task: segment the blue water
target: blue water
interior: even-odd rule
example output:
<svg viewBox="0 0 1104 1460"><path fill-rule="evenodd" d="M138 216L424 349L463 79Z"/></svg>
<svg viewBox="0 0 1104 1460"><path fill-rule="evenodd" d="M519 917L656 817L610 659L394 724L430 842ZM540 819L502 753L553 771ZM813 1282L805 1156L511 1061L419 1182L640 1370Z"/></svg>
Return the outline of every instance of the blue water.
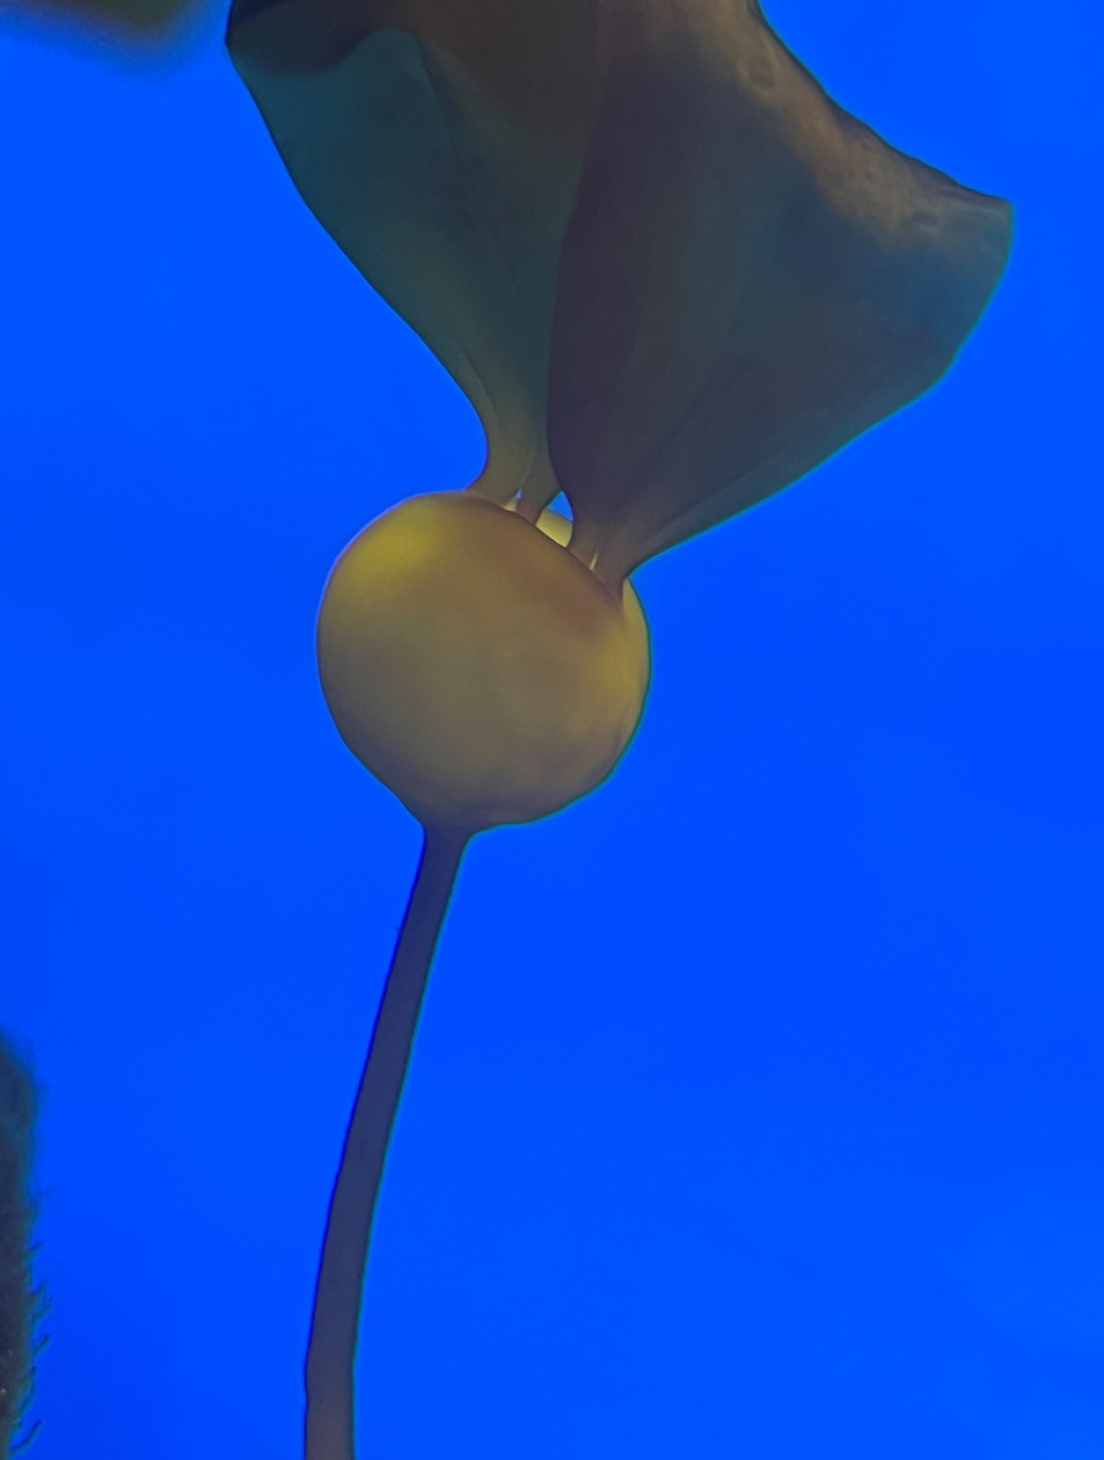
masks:
<svg viewBox="0 0 1104 1460"><path fill-rule="evenodd" d="M363 1460L1097 1460L1104 1452L1104 782L1104 510L1099 467L1101 122L1091 98L1103 29L1096 7L1074 0L1052 32L1028 4L775 0L771 20L842 102L906 150L1018 206L1018 240L1006 283L945 384L789 492L638 574L655 633L655 686L641 733L612 785L551 823L484 837L470 852L440 955L388 1173L370 1275L361 1371ZM409 816L350 759L329 723L313 674L312 617L330 560L364 521L407 492L466 484L483 451L474 417L422 347L382 306L303 209L209 23L170 65L141 64L11 22L0 33L0 768L0 1022L34 1052L43 1084L41 1270L53 1299L40 1375L38 1460L292 1460L298 1448L300 1362L325 1203L354 1082L419 842Z"/></svg>

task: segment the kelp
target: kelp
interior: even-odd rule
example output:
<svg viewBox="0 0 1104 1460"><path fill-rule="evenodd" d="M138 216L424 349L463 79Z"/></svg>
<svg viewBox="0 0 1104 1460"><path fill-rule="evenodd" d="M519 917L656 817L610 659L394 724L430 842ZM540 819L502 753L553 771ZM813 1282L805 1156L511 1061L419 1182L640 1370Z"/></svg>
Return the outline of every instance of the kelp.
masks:
<svg viewBox="0 0 1104 1460"><path fill-rule="evenodd" d="M155 49L169 42L199 9L198 0L12 0L12 5L53 23L67 22L79 29L90 31L122 48Z"/></svg>
<svg viewBox="0 0 1104 1460"><path fill-rule="evenodd" d="M354 1366L363 1278L380 1182L436 943L468 838L489 827L549 814L589 791L612 769L638 722L649 672L646 624L627 633L628 574L646 559L771 496L933 384L948 367L996 287L1011 244L1011 209L898 152L840 108L772 33L755 0L233 0L227 43L303 198L348 257L428 344L473 403L487 432L487 465L467 494L435 493L401 505L367 528L338 561L318 616L319 665L326 699L347 745L424 822L425 846L385 989L330 1206L307 1356L306 1460L354 1460ZM487 501L548 530L547 504L562 490L571 505L570 556ZM628 715L613 690L635 685Z"/></svg>
<svg viewBox="0 0 1104 1460"><path fill-rule="evenodd" d="M0 1035L0 1456L7 1457L29 1400L33 1374L33 1331L38 1305L31 1274L31 1240L33 1210L29 1189L37 1098L30 1071Z"/></svg>
<svg viewBox="0 0 1104 1460"><path fill-rule="evenodd" d="M597 105L596 8L592 0L528 7L504 0L471 9L442 0L413 0L401 6L326 4L297 0L267 6L247 0L230 13L229 45L235 64L253 93L301 193L324 226L385 299L414 327L465 391L481 417L489 440L488 466L476 490L503 503L522 490L536 507L555 496L545 422L551 330L559 256L578 184L589 123Z"/></svg>
<svg viewBox="0 0 1104 1460"><path fill-rule="evenodd" d="M769 30L756 4L616 0L604 7L602 109L590 141L560 268L551 358L549 424L552 460L578 521L578 551L609 578L781 490L860 433L926 390L945 371L986 304L1005 264L1010 238L1010 209L897 152L834 103Z"/></svg>
<svg viewBox="0 0 1104 1460"><path fill-rule="evenodd" d="M755 0L514 0L234 0L227 42L305 201L366 277L427 342L476 407L488 436L488 467L473 490L535 516L562 489L575 517L572 550L612 584L650 557L783 489L861 433L929 388L944 373L982 312L1003 270L1011 242L1011 209L900 153L840 108L772 32Z"/></svg>

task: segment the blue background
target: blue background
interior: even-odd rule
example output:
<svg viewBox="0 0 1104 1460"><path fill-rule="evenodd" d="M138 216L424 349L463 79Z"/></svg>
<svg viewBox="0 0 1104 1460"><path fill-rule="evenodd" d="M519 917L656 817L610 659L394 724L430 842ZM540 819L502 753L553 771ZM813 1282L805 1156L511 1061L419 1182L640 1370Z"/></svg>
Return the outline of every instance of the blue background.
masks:
<svg viewBox="0 0 1104 1460"><path fill-rule="evenodd" d="M1018 240L1006 283L951 375L934 392L779 498L647 566L637 577L654 628L655 684L640 735L612 784L549 823L484 836L471 850L441 950L388 1172L370 1275L361 1369L362 1454L386 1460L783 1460L1098 1460L1104 1452L1104 1090L1101 921L1104 524L1099 477L1100 115L1090 107L1103 26L1090 0L1072 0L1057 31L1028 3L773 0L773 23L840 101L905 149L1018 207ZM38 1460L293 1460L299 1443L300 1365L325 1203L375 1003L417 855L417 827L338 742L314 679L312 621L330 561L361 524L406 493L466 485L482 460L478 423L450 381L341 256L298 200L209 19L166 61L133 60L8 15L0 34L0 853L1 1023L34 1052L43 1083L41 1269L53 1299L39 1392Z"/></svg>

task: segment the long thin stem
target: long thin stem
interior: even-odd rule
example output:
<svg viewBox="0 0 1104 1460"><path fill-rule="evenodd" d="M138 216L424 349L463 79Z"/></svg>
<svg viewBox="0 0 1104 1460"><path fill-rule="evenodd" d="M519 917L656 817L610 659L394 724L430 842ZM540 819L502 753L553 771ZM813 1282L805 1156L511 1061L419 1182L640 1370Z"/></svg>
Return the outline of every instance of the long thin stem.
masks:
<svg viewBox="0 0 1104 1460"><path fill-rule="evenodd" d="M390 1137L401 1094L434 952L469 834L454 829L427 829L422 855L382 996L331 1199L315 1297L305 1371L307 1400L305 1435L305 1460L354 1460L354 1369L362 1295L371 1229Z"/></svg>

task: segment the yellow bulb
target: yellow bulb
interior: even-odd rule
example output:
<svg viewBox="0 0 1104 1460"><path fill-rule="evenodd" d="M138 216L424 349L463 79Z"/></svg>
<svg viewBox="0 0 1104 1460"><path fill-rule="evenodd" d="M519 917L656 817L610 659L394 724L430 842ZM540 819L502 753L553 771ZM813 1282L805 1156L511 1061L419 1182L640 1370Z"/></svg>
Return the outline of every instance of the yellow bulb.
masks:
<svg viewBox="0 0 1104 1460"><path fill-rule="evenodd" d="M318 621L318 658L323 691L338 729L353 753L426 824L477 829L532 820L556 811L594 788L613 770L639 722L649 679L648 630L632 586L614 595L563 546L569 524L546 512L538 530L516 514L470 494L446 493L409 499L366 528L340 556L327 585Z"/></svg>

